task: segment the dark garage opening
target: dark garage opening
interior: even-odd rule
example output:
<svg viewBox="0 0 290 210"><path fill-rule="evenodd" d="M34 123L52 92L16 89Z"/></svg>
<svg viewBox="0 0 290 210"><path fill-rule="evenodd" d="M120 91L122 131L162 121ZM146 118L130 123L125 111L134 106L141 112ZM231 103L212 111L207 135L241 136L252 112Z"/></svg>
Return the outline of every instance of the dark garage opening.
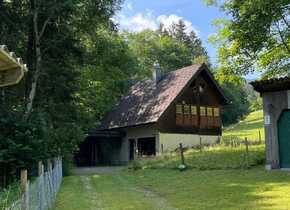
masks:
<svg viewBox="0 0 290 210"><path fill-rule="evenodd" d="M155 156L156 154L156 142L155 137L152 137L148 138L139 138L137 144L138 150L138 154L142 156Z"/></svg>
<svg viewBox="0 0 290 210"><path fill-rule="evenodd" d="M104 133L98 133L98 135L91 135L86 138L80 145L79 151L75 154L74 158L76 166L81 167L103 166L108 165L122 165L121 151L122 143L122 138L118 135L104 135Z"/></svg>

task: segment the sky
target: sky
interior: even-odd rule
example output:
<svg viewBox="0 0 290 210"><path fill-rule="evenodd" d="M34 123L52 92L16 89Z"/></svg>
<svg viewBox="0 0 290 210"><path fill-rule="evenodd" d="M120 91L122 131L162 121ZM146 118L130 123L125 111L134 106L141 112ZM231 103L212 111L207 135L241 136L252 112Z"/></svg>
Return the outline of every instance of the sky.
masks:
<svg viewBox="0 0 290 210"><path fill-rule="evenodd" d="M222 18L226 16L217 7L207 7L202 0L125 0L121 11L117 15L115 19L119 24L120 29L124 29L134 31L140 31L146 29L157 29L160 23L164 23L165 27L173 22L177 22L180 18L184 20L189 31L194 30L201 39L209 54L212 63L215 64L217 61L216 50L208 41L208 37L216 32L216 28L212 25L212 21L217 18Z"/></svg>
<svg viewBox="0 0 290 210"><path fill-rule="evenodd" d="M217 65L217 50L208 40L209 36L214 34L217 32L217 28L212 23L215 19L222 18L227 18L226 14L218 8L213 6L206 6L203 2L203 0L124 0L121 11L113 19L118 23L121 30L128 30L137 32L146 29L157 29L160 23L164 23L165 27L173 22L176 22L180 19L184 20L189 31L193 29L202 41L204 46L207 50L210 60L213 65ZM245 77L248 80L253 80L258 78L260 74L254 73L255 74L250 74Z"/></svg>

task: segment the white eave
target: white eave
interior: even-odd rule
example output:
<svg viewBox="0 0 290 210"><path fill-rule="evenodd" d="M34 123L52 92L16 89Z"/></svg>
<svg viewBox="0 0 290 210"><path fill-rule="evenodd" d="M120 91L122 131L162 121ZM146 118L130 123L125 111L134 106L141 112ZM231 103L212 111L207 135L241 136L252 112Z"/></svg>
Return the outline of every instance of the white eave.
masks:
<svg viewBox="0 0 290 210"><path fill-rule="evenodd" d="M9 52L8 48L4 45L0 45L0 87L2 87L16 84L20 82L24 75L24 73L28 71L26 64L23 64L23 63L22 59L16 56L14 52Z"/></svg>

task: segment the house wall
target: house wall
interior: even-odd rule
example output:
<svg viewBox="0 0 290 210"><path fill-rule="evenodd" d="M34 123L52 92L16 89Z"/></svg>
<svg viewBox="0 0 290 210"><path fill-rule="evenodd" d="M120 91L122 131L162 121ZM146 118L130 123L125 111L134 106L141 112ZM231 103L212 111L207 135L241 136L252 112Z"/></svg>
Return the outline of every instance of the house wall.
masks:
<svg viewBox="0 0 290 210"><path fill-rule="evenodd" d="M187 126L180 126L176 125L176 104L182 104L183 100L187 104L196 105L197 107L201 106L212 107L221 107L221 99L219 94L212 82L205 72L204 72L190 84L188 88L184 90L174 103L171 104L166 111L161 117L158 122L158 128L161 132L166 133L187 133L196 134L198 133L204 135L221 135L221 121L220 117L215 118L220 126L209 128L203 128L200 126L199 107L198 110L198 116L197 114L198 121L198 125L196 126L191 125ZM199 96L194 93L194 86L199 84L204 85L204 91Z"/></svg>
<svg viewBox="0 0 290 210"><path fill-rule="evenodd" d="M159 133L159 148L160 148L159 152L168 152L173 151L179 148L179 144L182 143L184 148L185 147L191 148L200 145L200 137L202 145L208 145L213 144L219 142L220 136L199 135L197 134L188 134L168 133ZM164 149L163 150L163 151L160 150Z"/></svg>
<svg viewBox="0 0 290 210"><path fill-rule="evenodd" d="M284 110L289 108L290 104L288 103L289 99L289 91L281 91L277 92L267 92L262 94L263 100L264 115L265 123L264 121L265 127L266 153L266 167L270 169L280 168L279 167L279 156L278 133L278 121L280 116L283 111Z"/></svg>
<svg viewBox="0 0 290 210"><path fill-rule="evenodd" d="M159 137L158 132L156 126L156 124L149 124L147 125L138 126L120 129L125 133L126 133L125 137L123 138L121 150L121 157L122 161L124 161L128 162L129 160L129 141L130 139L134 139L136 142L138 138L142 138L155 137L156 141L156 150L158 153L159 149Z"/></svg>
<svg viewBox="0 0 290 210"><path fill-rule="evenodd" d="M173 151L178 148L180 143L182 143L184 147L189 147L189 148L200 145L200 137L201 137L203 145L213 144L219 141L220 137L219 135L203 135L193 134L171 133L164 133L159 131L156 124L152 124L148 125L145 125L127 128L121 130L126 133L126 136L123 138L121 150L121 158L122 162L129 162L129 140L133 138L136 142L138 138L144 138L155 137L156 143L156 151L157 155L163 152L168 152Z"/></svg>

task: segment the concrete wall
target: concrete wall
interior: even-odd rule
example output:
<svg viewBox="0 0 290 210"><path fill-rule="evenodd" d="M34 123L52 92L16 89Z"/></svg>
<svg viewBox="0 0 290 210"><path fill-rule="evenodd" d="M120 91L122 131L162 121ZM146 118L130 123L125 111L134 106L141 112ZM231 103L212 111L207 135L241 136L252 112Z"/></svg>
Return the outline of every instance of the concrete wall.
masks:
<svg viewBox="0 0 290 210"><path fill-rule="evenodd" d="M129 161L129 140L132 139L137 140L138 138L142 138L155 137L156 141L156 151L157 155L162 153L162 147L164 152L168 152L173 151L178 148L180 143L182 143L184 147L192 147L196 146L200 144L200 136L202 139L202 144L214 144L219 140L219 136L200 135L194 134L190 134L168 133L162 133L158 131L155 124L149 124L151 125L146 125L127 128L121 130L127 134L123 139L121 148L120 152L120 156L121 162L125 163Z"/></svg>
<svg viewBox="0 0 290 210"><path fill-rule="evenodd" d="M145 125L127 128L122 129L122 131L126 133L126 135L123 139L121 150L121 156L122 161L124 161L128 162L129 160L129 140L132 139L136 140L139 138L155 137L156 139L156 149L158 152L159 148L159 138L157 129L155 125L156 124L147 124L149 125Z"/></svg>
<svg viewBox="0 0 290 210"><path fill-rule="evenodd" d="M180 143L182 143L184 147L187 147L192 148L192 147L200 145L200 136L203 145L207 145L216 143L219 139L219 136L197 135L199 134L185 134L165 133L159 133L159 148L163 148L163 152L168 152L173 151L178 148ZM162 152L161 150L158 151Z"/></svg>
<svg viewBox="0 0 290 210"><path fill-rule="evenodd" d="M288 95L289 95L288 91L280 91L278 92L271 92L263 93L262 97L263 97L264 119L265 128L266 150L266 167L269 169L273 169L278 168L280 167L279 160L279 156L278 133L278 126L277 128L279 118L281 114L284 110L289 108L290 104L288 104Z"/></svg>

